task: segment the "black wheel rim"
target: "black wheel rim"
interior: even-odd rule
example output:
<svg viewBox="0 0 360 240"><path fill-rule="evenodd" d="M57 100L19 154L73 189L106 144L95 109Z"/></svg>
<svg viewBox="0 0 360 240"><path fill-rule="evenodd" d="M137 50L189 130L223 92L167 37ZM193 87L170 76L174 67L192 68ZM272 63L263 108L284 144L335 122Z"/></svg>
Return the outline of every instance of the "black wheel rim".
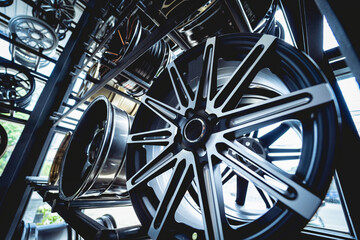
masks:
<svg viewBox="0 0 360 240"><path fill-rule="evenodd" d="M149 228L148 233L151 238L165 238L171 236L190 239L196 235L206 239L251 238L270 238L299 231L311 218L320 204L333 174L333 159L338 125L336 107L331 88L321 73L310 59L281 41L269 35L248 35L233 34L216 38L212 38L175 60L159 78L142 100L142 104L134 120L128 142L127 185L135 211L143 225ZM290 150L284 148L287 159L291 159L290 152L295 152L296 166L291 172L276 166L274 161L281 161L271 144L290 130L298 134L302 141L301 146ZM252 184L258 192L258 197L265 207L264 211L254 214L246 208L247 214L241 214L244 199L249 191L248 183ZM270 70L269 76L280 80L284 91L257 83L258 74L265 69ZM222 61L229 63L239 61L233 73L224 82L219 69ZM235 185L231 185L230 192L239 196L231 203L225 199L228 190L224 181L230 178L236 178ZM259 132L272 125L272 130L259 136Z"/></svg>
<svg viewBox="0 0 360 240"><path fill-rule="evenodd" d="M19 107L26 107L30 103L31 97L35 89L35 81L33 77L32 77L27 69L17 66L13 64L8 64L4 63L0 65L0 101L8 104L12 104Z"/></svg>
<svg viewBox="0 0 360 240"><path fill-rule="evenodd" d="M126 191L125 184L123 173L124 162L126 147L126 140L129 132L130 124L128 115L123 111L114 107L105 96L101 95L94 99L88 107L80 119L74 131L61 163L60 169L59 186L59 197L67 201L73 200L85 196L98 196L109 190L115 192L120 195Z"/></svg>
<svg viewBox="0 0 360 240"><path fill-rule="evenodd" d="M36 6L32 12L33 16L43 20L46 22L57 31L57 35L60 40L64 39L66 35L68 29L71 25L71 23L75 16L75 10L74 6L70 1L64 0L41 0L36 2Z"/></svg>
<svg viewBox="0 0 360 240"><path fill-rule="evenodd" d="M67 200L71 200L80 196L90 189L91 185L93 185L105 159L105 155L109 147L109 143L111 136L111 130L113 122L111 117L112 113L111 106L105 97L100 96L90 105L85 113L80 120L75 130L64 158L61 164L60 179L59 185L61 197Z"/></svg>

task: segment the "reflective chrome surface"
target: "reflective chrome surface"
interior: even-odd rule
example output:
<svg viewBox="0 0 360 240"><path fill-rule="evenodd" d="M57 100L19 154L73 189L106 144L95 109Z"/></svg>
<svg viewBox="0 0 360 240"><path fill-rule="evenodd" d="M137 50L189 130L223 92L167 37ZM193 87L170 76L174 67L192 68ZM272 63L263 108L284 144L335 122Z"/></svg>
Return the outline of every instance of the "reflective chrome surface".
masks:
<svg viewBox="0 0 360 240"><path fill-rule="evenodd" d="M82 196L97 196L106 192L120 194L126 192L125 184L125 177L123 173L124 157L126 150L126 144L130 126L129 116L123 111L112 106L106 97L100 95L92 102L84 113L76 128L68 148L61 166L60 179L59 185L60 191L60 197L65 200L72 200Z"/></svg>

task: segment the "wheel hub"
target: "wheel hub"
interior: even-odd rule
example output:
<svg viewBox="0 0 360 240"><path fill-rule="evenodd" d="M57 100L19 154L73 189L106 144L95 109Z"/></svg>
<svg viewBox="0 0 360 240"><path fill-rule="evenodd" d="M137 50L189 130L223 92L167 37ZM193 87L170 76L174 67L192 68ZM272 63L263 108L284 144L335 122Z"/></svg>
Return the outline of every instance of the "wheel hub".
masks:
<svg viewBox="0 0 360 240"><path fill-rule="evenodd" d="M39 31L37 30L29 29L29 36L34 39L36 40L40 40L44 38L43 34Z"/></svg>
<svg viewBox="0 0 360 240"><path fill-rule="evenodd" d="M204 138L207 128L205 122L200 118L198 118L196 117L187 122L184 129L184 138L190 143L195 143L199 142Z"/></svg>
<svg viewBox="0 0 360 240"><path fill-rule="evenodd" d="M203 149L205 144L207 140L211 134L213 129L213 126L216 125L216 117L211 115L206 114L204 110L199 110L198 112L189 117L182 130L182 147L186 150L192 151L196 151L199 149Z"/></svg>

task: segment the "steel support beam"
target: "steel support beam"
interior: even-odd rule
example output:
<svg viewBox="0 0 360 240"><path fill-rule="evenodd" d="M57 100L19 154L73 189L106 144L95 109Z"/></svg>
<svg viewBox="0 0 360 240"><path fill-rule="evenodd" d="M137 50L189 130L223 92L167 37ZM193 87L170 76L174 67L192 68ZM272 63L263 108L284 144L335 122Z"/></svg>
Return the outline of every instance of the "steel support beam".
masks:
<svg viewBox="0 0 360 240"><path fill-rule="evenodd" d="M68 87L71 82L72 76L68 74L73 70L74 66L79 62L80 58L85 51L85 47L83 43L88 41L88 37L96 23L96 17L102 11L99 11L104 1L91 0L79 21L75 30L71 36L51 75L40 96L34 109L31 114L29 119L6 167L0 179L0 224L1 228L0 235L0 239L11 239L17 225L20 221L28 200L31 193L31 188L26 184L25 180L26 176L37 175L40 170L42 160L39 157L49 132L53 125L53 121L50 118L51 114L59 109L62 100Z"/></svg>
<svg viewBox="0 0 360 240"><path fill-rule="evenodd" d="M128 227L113 229L108 229L93 219L84 214L80 209L76 209L58 208L57 211L70 225L74 229L85 239L105 239L112 240L127 239L131 240L138 239L149 239L147 235L146 230L140 226L136 226Z"/></svg>
<svg viewBox="0 0 360 240"><path fill-rule="evenodd" d="M357 2L352 0L314 0L322 14L325 16L333 33L339 44L340 49L343 54L346 58L346 62L351 69L353 73L359 84L360 84L360 35L357 30L356 25L358 21L359 8Z"/></svg>
<svg viewBox="0 0 360 240"><path fill-rule="evenodd" d="M336 157L336 161L335 166L337 174L336 180L339 181L340 188L338 188L343 199L343 208L345 217L347 221L350 233L355 238L360 235L360 206L358 203L358 198L356 194L354 194L354 181L353 176L358 175L358 170L353 167L360 155L360 139L356 127L342 93L331 69L327 58L324 57L323 46L323 16L321 13L321 7L317 8L314 1L306 0L307 8L307 20L306 22L308 35L307 37L309 50L308 53L319 65L328 77L337 98L340 109L342 129L341 136L341 141L339 141L339 153ZM347 39L339 38L339 47L342 52L344 48L348 48L348 44ZM346 56L345 60L351 68L353 74L356 75L356 71L349 65L348 57ZM334 21L333 16L328 16L328 21ZM335 25L332 25L332 30L338 31L334 29ZM346 7L350 9L351 4ZM344 6L345 2L340 4ZM321 38L317 37L321 34ZM360 46L358 42L356 46ZM313 21L315 17L317 20Z"/></svg>
<svg viewBox="0 0 360 240"><path fill-rule="evenodd" d="M354 181L353 176L357 175L358 170L354 167L355 161L360 155L360 139L348 108L341 91L336 81L335 77L328 60L324 54L323 47L323 16L319 9L320 5L315 3L327 1L300 0L296 0L297 4L293 4L293 0L282 0L283 7L289 21L292 25L291 29L298 48L306 52L312 59L316 61L329 80L337 99L339 105L341 117L341 137L338 143L338 153L335 162L335 166L338 178L341 185L340 193L344 198L343 210L349 226L350 232L355 238L360 232L360 206L356 194L354 194ZM349 43L346 38L344 42L342 38L339 39L340 50ZM334 21L330 15L328 21ZM352 5L347 5L348 8ZM338 4L344 4L343 2Z"/></svg>

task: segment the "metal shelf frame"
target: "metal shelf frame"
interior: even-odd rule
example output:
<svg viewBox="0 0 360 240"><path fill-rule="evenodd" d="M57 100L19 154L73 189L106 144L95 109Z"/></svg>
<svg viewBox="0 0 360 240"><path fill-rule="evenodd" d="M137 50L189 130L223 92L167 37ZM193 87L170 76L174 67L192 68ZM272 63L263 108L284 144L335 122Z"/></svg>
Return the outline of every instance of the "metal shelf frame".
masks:
<svg viewBox="0 0 360 240"><path fill-rule="evenodd" d="M39 75L46 83L42 93L33 111L24 113L31 115L27 121L16 119L1 115L2 119L21 123L26 125L0 180L0 223L4 231L0 231L0 239L11 238L20 221L32 191L36 191L77 231L85 238L130 239L146 239L146 230L138 226L111 230L107 229L81 212L81 209L128 204L130 201L121 201L96 199L68 202L61 201L56 193L39 182L26 176L37 176L43 163L43 160L55 131L69 131L57 125L68 120L70 114L76 110L82 111L79 107L84 104L89 104L88 99L100 89L105 88L140 104L139 100L106 84L119 74L126 76L146 89L151 87L140 79L135 78L125 70L153 45L166 36L184 50L190 49L174 29L195 11L207 2L206 0L187 1L188 7L178 15L168 18L155 14L140 1L134 0L122 2L119 6L114 6L105 1L90 0L87 4L81 1L86 7L76 27L70 29L72 34L64 49L57 50L62 53L57 61L19 43L14 39L0 34L0 38L29 51L56 64L50 77ZM337 236L341 239L356 239L360 234L360 211L357 198L354 193L353 178L357 174L357 169L354 165L354 157L360 156L360 139L342 94L336 82L335 75L339 76L352 73L360 84L360 61L359 36L352 25L356 19L351 19L349 12L340 10L346 9L354 13L349 0L339 2L327 0L280 0L281 7L287 18L297 48L305 52L314 59L330 80L340 106L343 138L336 161L337 183L342 189L341 195L350 230L351 236ZM156 26L149 36L124 57L108 72L100 80L92 79L94 86L81 98L76 97L72 88L82 72L96 59L96 55L106 44L118 27L124 24L126 17L137 9L149 13ZM119 20L116 24L104 37L102 41L95 39L93 32L99 21L109 14L115 15ZM340 47L323 53L323 15L325 15L339 43ZM235 0L224 0L239 31L249 31L240 12L235 11ZM301 235L307 239L332 239L331 233L320 234L316 231L304 231ZM98 44L94 51L89 51L88 47L94 42ZM70 98L76 101L72 106L67 103ZM30 5L32 1L22 0ZM22 111L13 107L13 111ZM38 74L35 69L31 73Z"/></svg>
<svg viewBox="0 0 360 240"><path fill-rule="evenodd" d="M113 207L122 207L131 205L131 202L128 196L120 198L116 196L109 196L98 198L87 198L75 200L70 202L66 202L60 199L58 195L58 186L51 186L47 185L47 179L39 177L27 177L26 182L42 197L44 202L46 202L51 206L53 211L58 213L61 217L85 239L122 239L148 239L145 229L140 226L135 226L113 229L108 229L93 219L89 217L80 210L84 209L102 207L100 208Z"/></svg>
<svg viewBox="0 0 360 240"><path fill-rule="evenodd" d="M38 175L41 168L43 159L39 160L39 157L48 135L53 125L51 118L53 112L57 112L61 105L68 87L72 82L72 77L69 73L73 71L75 65L77 65L86 48L83 42L87 42L92 29L88 26L95 26L100 13L99 11L102 7L103 1L90 1L83 13L77 25L75 30L68 41L64 50L58 60L48 82L45 86L41 95L26 124L21 136L1 177L0 182L0 212L2 213L0 217L0 223L3 229L0 234L0 239L8 239L13 235L17 225L20 221L26 205L32 191L25 181L26 176Z"/></svg>

